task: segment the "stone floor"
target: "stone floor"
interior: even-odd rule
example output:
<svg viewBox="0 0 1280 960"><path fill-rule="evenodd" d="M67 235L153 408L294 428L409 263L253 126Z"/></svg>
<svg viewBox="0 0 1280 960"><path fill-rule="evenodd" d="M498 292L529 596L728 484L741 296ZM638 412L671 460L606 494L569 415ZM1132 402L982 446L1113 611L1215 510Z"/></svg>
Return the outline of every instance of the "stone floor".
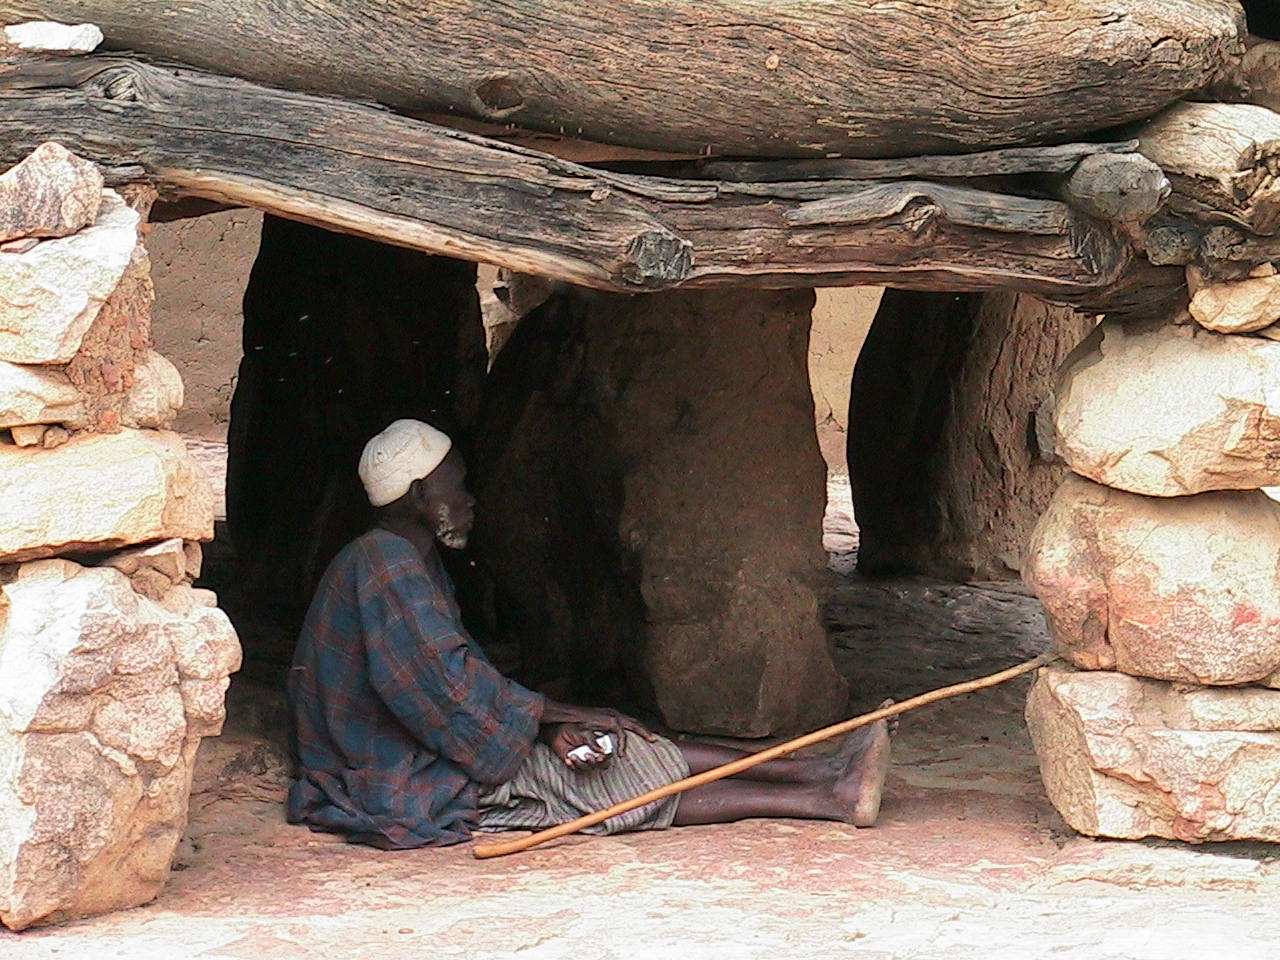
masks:
<svg viewBox="0 0 1280 960"><path fill-rule="evenodd" d="M228 958L571 958L579 960L641 960L682 954L692 960L795 957L1114 960L1275 957L1272 906L1280 893L1280 850L1256 843L1195 848L1166 843L1101 842L1071 835L1045 800L1021 716L1025 680L918 711L904 718L881 823L868 831L824 822L762 821L597 839L569 838L511 858L476 862L467 846L390 854L342 844L283 823L279 801L284 787L280 699L247 674L235 687L227 732L202 748L189 829L169 884L157 902L134 910L19 935L0 932L0 956L6 960ZM1044 647L1044 630L1035 601L1008 586L966 586L919 580L867 583L842 579L828 608L828 619L860 706L887 694L901 697L1025 659Z"/></svg>

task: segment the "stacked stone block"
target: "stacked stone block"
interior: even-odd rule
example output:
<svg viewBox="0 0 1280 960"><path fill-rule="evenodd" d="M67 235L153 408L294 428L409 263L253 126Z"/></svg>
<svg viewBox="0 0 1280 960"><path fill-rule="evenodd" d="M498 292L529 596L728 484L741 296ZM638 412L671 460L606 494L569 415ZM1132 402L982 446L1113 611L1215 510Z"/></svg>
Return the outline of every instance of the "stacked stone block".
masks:
<svg viewBox="0 0 1280 960"><path fill-rule="evenodd" d="M1207 284L1197 270L1189 270L1190 309L1169 324L1126 325L1107 319L1066 359L1055 400L1057 451L1074 472L1058 490L1034 532L1024 576L1043 601L1056 647L1069 664L1043 669L1031 691L1026 712L1050 799L1073 828L1086 834L1125 838L1155 836L1190 841L1253 839L1280 841L1280 628L1280 505L1260 489L1280 482L1280 276L1267 264L1240 281Z"/></svg>
<svg viewBox="0 0 1280 960"><path fill-rule="evenodd" d="M0 177L0 922L12 929L141 904L159 893L185 825L192 764L200 738L220 732L227 676L239 666L240 649L233 629L211 593L191 586L200 566L200 542L213 536L213 490L170 426L183 396L174 366L151 349L149 265L140 237L141 214L116 192L106 189L96 167L49 142Z"/></svg>

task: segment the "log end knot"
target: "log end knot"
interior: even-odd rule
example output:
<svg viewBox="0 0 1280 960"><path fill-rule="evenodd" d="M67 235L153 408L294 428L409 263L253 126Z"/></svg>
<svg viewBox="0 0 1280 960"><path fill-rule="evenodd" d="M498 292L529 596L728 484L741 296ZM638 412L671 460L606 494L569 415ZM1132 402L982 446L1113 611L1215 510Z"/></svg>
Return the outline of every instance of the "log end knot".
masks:
<svg viewBox="0 0 1280 960"><path fill-rule="evenodd" d="M1064 199L1072 206L1092 217L1122 224L1140 224L1151 218L1163 205L1171 193L1171 185L1160 166L1141 154L1100 154L1084 157L1074 168L1065 182Z"/></svg>
<svg viewBox="0 0 1280 960"><path fill-rule="evenodd" d="M648 230L633 237L628 246L625 259L619 265L616 272L617 276L628 285L639 290L659 290L676 285L688 278L693 266L692 245L686 240L666 231Z"/></svg>
<svg viewBox="0 0 1280 960"><path fill-rule="evenodd" d="M474 91L483 113L491 119L508 117L524 105L525 98L514 79L504 73L487 78L478 84Z"/></svg>

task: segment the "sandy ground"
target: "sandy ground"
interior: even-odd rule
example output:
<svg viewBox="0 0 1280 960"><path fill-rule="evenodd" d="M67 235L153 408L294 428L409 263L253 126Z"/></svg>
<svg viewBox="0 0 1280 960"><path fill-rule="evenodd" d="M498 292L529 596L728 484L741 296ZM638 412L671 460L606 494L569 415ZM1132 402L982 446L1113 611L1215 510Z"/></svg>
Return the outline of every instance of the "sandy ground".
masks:
<svg viewBox="0 0 1280 960"><path fill-rule="evenodd" d="M1275 957L1271 907L1280 896L1280 850L1260 843L1191 847L1161 842L1108 842L1079 837L1066 828L1045 799L1021 713L1027 680L913 712L903 720L879 825L866 830L825 822L761 821L596 839L570 838L506 859L476 861L468 847L389 853L343 844L282 821L284 708L273 686L245 673L232 686L226 732L202 745L193 791L190 822L169 883L156 902L133 910L21 934L0 931L0 958L7 960L230 958L501 958L603 960L758 958L946 958L950 960L1158 960ZM1038 604L1013 585L955 585L919 579L869 582L833 577L834 592L825 610L839 665L852 684L854 709L868 709L884 696L904 697L1032 657L1047 645ZM838 489L828 519L829 547L848 550L857 544L841 526ZM213 445L199 454L217 472L220 452ZM833 569L849 570L849 554L835 556Z"/></svg>
<svg viewBox="0 0 1280 960"><path fill-rule="evenodd" d="M279 699L247 677L234 690L227 732L202 748L189 829L167 889L149 906L55 928L0 935L0 958L51 958L435 958L763 958L795 957L1118 960L1276 956L1270 910L1280 892L1277 849L1260 843L1191 847L1159 842L1105 842L1074 836L1044 799L1021 714L1025 681L918 711L904 719L880 825L866 830L824 822L761 821L596 839L570 838L512 858L477 862L467 846L393 854L346 845L283 823ZM871 584L844 580L827 609L841 663L864 704L886 693L901 697L1032 655L1044 643L1036 602L1015 592L913 580Z"/></svg>

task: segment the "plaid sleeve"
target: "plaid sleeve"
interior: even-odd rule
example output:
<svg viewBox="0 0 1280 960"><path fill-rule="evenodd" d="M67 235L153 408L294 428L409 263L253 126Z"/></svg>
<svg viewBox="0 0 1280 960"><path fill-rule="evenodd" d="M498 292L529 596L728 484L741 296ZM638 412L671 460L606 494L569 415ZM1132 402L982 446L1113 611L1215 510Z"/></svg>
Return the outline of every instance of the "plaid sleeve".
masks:
<svg viewBox="0 0 1280 960"><path fill-rule="evenodd" d="M502 676L483 656L476 655L462 625L445 613L440 593L444 587L431 577L417 552L404 540L389 538L370 544L366 550L367 566L360 579L360 603L370 681L380 698L403 725L427 748L457 764L470 778L486 785L509 781L524 760L536 736L545 698Z"/></svg>

